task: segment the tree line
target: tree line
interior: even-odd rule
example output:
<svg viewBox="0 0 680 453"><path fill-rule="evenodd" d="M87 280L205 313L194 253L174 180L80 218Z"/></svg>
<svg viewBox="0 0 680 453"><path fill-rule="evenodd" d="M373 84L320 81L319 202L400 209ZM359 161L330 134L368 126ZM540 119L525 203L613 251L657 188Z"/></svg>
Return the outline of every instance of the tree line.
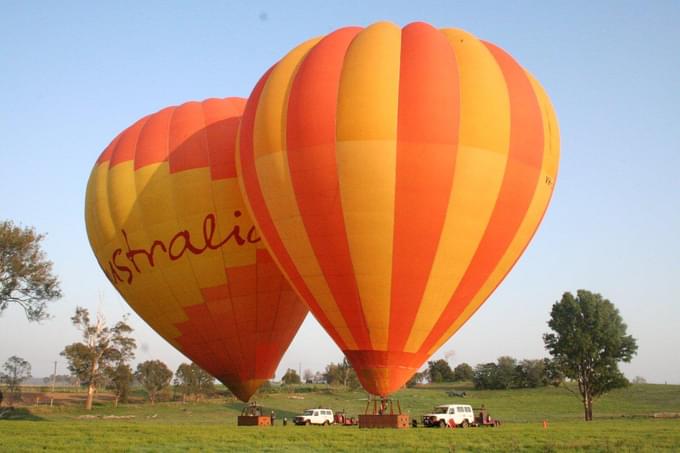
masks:
<svg viewBox="0 0 680 453"><path fill-rule="evenodd" d="M461 363L452 369L447 361L443 359L429 362L426 370L415 375L409 382L408 387L427 381L431 383L458 382L468 381L473 383L475 389L481 390L523 388L532 388L551 385L558 386L564 381L564 375L557 370L555 364L549 359L528 359L520 360L507 356L498 357L497 362L492 362L479 364L474 367L466 363Z"/></svg>
<svg viewBox="0 0 680 453"><path fill-rule="evenodd" d="M566 291L560 300L553 304L548 325L551 330L543 335L544 346L552 358L541 360L517 360L510 357L499 357L497 361L478 365L474 368L462 363L452 371L445 361L430 361L426 371L413 375L409 386L427 379L434 382L471 378L477 388L519 388L562 383L565 379L576 383L577 392L573 393L582 400L585 421L592 420L593 400L610 390L627 385L628 381L618 368L620 362L630 362L637 352L637 340L627 333L627 327L615 306L599 294L581 289L575 295ZM172 377L172 373L157 361L144 362L133 372L128 363L134 356L135 341L129 336L132 330L124 319L109 328L98 315L96 320L91 320L88 311L79 307L71 321L83 333L83 341L67 346L62 353L69 361L69 371L88 387L87 407L91 408L95 389L105 381L114 387L118 399L134 375L143 384L151 402ZM30 227L21 227L7 220L0 222L0 314L12 305L22 308L29 322L48 319L47 303L62 297L59 280L52 272L52 264L46 257L41 247L44 236ZM359 388L359 382L348 361L344 359L341 363L330 363L323 373L305 373L305 380L338 384L348 388ZM30 371L30 364L15 355L9 359L0 378L14 392L18 387L17 380ZM290 368L284 376L283 383L293 383L302 379Z"/></svg>

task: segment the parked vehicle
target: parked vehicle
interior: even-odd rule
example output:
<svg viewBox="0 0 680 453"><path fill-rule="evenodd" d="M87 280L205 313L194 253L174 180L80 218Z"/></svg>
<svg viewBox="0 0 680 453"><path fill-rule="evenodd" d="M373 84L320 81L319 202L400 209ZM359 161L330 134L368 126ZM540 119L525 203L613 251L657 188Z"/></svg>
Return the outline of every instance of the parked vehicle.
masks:
<svg viewBox="0 0 680 453"><path fill-rule="evenodd" d="M334 415L332 409L318 408L313 409L308 409L303 412L303 414L295 417L294 422L297 425L320 425L327 426L334 423Z"/></svg>
<svg viewBox="0 0 680 453"><path fill-rule="evenodd" d="M475 421L475 415L471 405L449 404L435 407L431 413L423 415L423 425L426 427L432 427L436 426L440 427L453 426L462 427L464 428L473 425Z"/></svg>
<svg viewBox="0 0 680 453"><path fill-rule="evenodd" d="M337 424L344 426L353 426L358 424L358 420L356 418L347 416L344 411L339 411L341 412L336 412L334 415L334 423Z"/></svg>
<svg viewBox="0 0 680 453"><path fill-rule="evenodd" d="M491 417L487 409L482 404L482 407L475 409L475 413L477 414L475 418L475 422L474 426L482 426L497 427L501 425L500 420L495 419Z"/></svg>

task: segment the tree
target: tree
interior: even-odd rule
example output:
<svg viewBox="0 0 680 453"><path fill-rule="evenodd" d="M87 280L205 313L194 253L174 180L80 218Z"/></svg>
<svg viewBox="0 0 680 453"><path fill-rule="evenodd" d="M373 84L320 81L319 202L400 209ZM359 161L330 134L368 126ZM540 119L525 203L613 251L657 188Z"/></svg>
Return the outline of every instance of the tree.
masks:
<svg viewBox="0 0 680 453"><path fill-rule="evenodd" d="M545 364L544 360L534 360L524 359L516 367L516 373L515 386L521 388L535 388L544 385L548 385L545 381Z"/></svg>
<svg viewBox="0 0 680 453"><path fill-rule="evenodd" d="M466 363L461 363L454 368L453 373L453 381L470 381L473 379L474 371L470 365Z"/></svg>
<svg viewBox="0 0 680 453"><path fill-rule="evenodd" d="M288 368L282 378L282 382L287 385L296 384L300 384L301 382L300 376L298 374L294 369Z"/></svg>
<svg viewBox="0 0 680 453"><path fill-rule="evenodd" d="M145 390L151 403L154 404L159 393L163 390L167 388L173 375L172 371L162 362L158 360L151 360L138 364L135 374L135 376Z"/></svg>
<svg viewBox="0 0 680 453"><path fill-rule="evenodd" d="M96 320L92 323L88 309L77 307L75 313L71 320L74 325L82 334L83 341L66 346L60 354L67 358L69 371L80 380L81 384L86 385L88 390L85 408L91 410L97 385L103 384L106 376L106 370L112 366L125 363L134 358L135 340L129 336L133 330L127 323L126 316L112 327L107 326L103 314L99 311Z"/></svg>
<svg viewBox="0 0 680 453"><path fill-rule="evenodd" d="M19 305L24 311L29 321L40 321L48 318L47 307L47 302L60 298L61 292L58 279L52 273L52 263L46 258L40 244L45 235L38 234L33 228L28 227L24 228L17 226L11 221L5 220L0 223L0 315L12 303Z"/></svg>
<svg viewBox="0 0 680 453"><path fill-rule="evenodd" d="M516 386L517 376L517 360L508 356L502 356L497 359L497 373L496 378L497 384L495 388L504 389L508 389Z"/></svg>
<svg viewBox="0 0 680 453"><path fill-rule="evenodd" d="M17 356L12 356L4 363L3 368L4 372L0 373L0 381L7 385L9 393L16 396L21 391L20 384L25 380L31 377L31 366L29 362Z"/></svg>
<svg viewBox="0 0 680 453"><path fill-rule="evenodd" d="M201 395L208 395L214 392L214 377L194 363L181 363L175 373L174 386L182 395L184 400L193 395L198 400Z"/></svg>
<svg viewBox="0 0 680 453"><path fill-rule="evenodd" d="M428 367L426 372L431 383L448 382L454 381L454 374L449 365L447 361L443 359L440 359L436 361L428 361Z"/></svg>
<svg viewBox="0 0 680 453"><path fill-rule="evenodd" d="M553 305L548 325L553 331L543 335L546 348L553 357L557 367L566 377L577 382L579 394L584 408L584 419L591 422L593 400L612 389L625 386L629 383L617 367L619 362L629 362L637 351L636 339L627 334L627 327L614 305L599 294L579 289L575 298L570 292L564 293L561 300Z"/></svg>
<svg viewBox="0 0 680 453"><path fill-rule="evenodd" d="M473 383L476 389L500 389L498 377L498 364L491 362L488 363L479 364L475 367L473 377Z"/></svg>
<svg viewBox="0 0 680 453"><path fill-rule="evenodd" d="M134 376L131 367L125 363L119 363L114 366L106 368L106 376L109 381L107 387L113 390L115 395L114 407L117 407L119 402L127 403L129 392Z"/></svg>
<svg viewBox="0 0 680 453"><path fill-rule="evenodd" d="M559 387L563 383L565 379L564 375L557 366L556 361L548 358L544 358L543 361L544 374L543 375L543 385L551 385L555 387Z"/></svg>
<svg viewBox="0 0 680 453"><path fill-rule="evenodd" d="M427 376L427 371L422 371L424 372L417 372L413 374L409 380L405 384L407 388L412 388L426 380Z"/></svg>
<svg viewBox="0 0 680 453"><path fill-rule="evenodd" d="M345 357L341 363L332 363L326 366L324 377L327 384L334 385L340 385L350 389L356 389L360 387L360 384L356 373L349 362L346 357Z"/></svg>

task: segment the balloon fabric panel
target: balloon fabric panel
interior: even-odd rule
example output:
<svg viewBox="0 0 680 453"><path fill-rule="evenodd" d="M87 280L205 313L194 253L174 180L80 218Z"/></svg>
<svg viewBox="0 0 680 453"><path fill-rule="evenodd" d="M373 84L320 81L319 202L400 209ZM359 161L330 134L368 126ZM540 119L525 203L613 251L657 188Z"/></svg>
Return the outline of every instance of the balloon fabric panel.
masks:
<svg viewBox="0 0 680 453"><path fill-rule="evenodd" d="M536 230L549 201L555 181L559 151L557 126L553 111L541 87L507 53L460 30L437 30L420 22L401 28L380 22L363 29L343 28L317 41L309 41L288 54L259 81L247 105L240 131L239 178L256 222L275 258L314 314L351 361L365 389L382 397L395 391L474 313L514 265Z"/></svg>
<svg viewBox="0 0 680 453"><path fill-rule="evenodd" d="M279 271L264 246L249 217L235 175L235 144L238 124L246 101L237 97L187 103L177 107L170 107L142 119L120 134L102 154L93 169L87 189L85 214L89 238L99 264L126 301L150 326L193 361L224 383L242 400L247 401L261 383L270 378L307 312Z"/></svg>

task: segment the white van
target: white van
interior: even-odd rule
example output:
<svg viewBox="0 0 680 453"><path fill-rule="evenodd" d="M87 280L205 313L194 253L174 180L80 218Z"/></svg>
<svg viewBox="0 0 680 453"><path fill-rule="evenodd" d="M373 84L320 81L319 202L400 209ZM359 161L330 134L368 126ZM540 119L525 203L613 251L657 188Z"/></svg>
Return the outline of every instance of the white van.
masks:
<svg viewBox="0 0 680 453"><path fill-rule="evenodd" d="M450 426L452 423L459 427L467 427L473 424L475 418L473 410L470 405L452 404L447 405L442 405L435 407L431 413L423 415L423 425L427 427L437 426L442 427Z"/></svg>
<svg viewBox="0 0 680 453"><path fill-rule="evenodd" d="M296 416L294 419L294 423L297 425L310 425L314 424L327 426L334 423L334 415L332 409L315 408L317 409L308 409L304 411L302 415Z"/></svg>

